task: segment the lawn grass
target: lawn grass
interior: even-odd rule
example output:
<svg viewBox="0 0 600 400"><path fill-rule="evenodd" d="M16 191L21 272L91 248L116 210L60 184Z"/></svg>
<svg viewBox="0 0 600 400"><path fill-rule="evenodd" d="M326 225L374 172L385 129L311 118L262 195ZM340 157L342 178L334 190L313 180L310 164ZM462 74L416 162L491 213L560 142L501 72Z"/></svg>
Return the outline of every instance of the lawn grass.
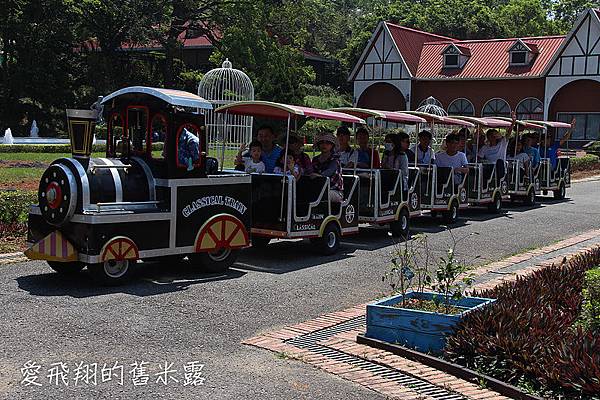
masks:
<svg viewBox="0 0 600 400"><path fill-rule="evenodd" d="M40 167L2 167L0 164L0 184L12 184L31 181L36 182L39 180L45 169ZM49 164L56 159L73 156L69 153L37 153L20 152L16 153L0 153L0 161L12 161L37 162ZM224 159L224 168L234 168L234 160L238 150L226 149ZM216 150L211 150L208 155L216 158L221 162L221 153ZM92 158L105 157L105 152L97 152L92 154ZM153 151L153 157L161 157L162 150Z"/></svg>
<svg viewBox="0 0 600 400"><path fill-rule="evenodd" d="M71 153L38 153L18 152L16 153L0 153L0 161L22 161L37 162L50 163L56 159L68 157L72 157ZM92 157L105 157L105 153L103 152L92 153Z"/></svg>
<svg viewBox="0 0 600 400"><path fill-rule="evenodd" d="M24 181L38 181L42 175L46 168L18 167L11 167L9 168L0 168L0 184L20 183Z"/></svg>

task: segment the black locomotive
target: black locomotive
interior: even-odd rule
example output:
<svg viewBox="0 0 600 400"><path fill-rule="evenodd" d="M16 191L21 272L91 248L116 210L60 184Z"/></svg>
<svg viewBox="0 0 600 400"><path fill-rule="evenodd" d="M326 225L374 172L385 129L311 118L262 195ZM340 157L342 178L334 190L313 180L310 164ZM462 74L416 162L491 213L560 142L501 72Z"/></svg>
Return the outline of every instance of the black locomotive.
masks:
<svg viewBox="0 0 600 400"><path fill-rule="evenodd" d="M107 149L105 158L90 158L96 113L88 110L67 110L73 157L55 160L42 175L38 192L38 205L32 206L29 216L28 242L30 246L26 253L29 258L46 260L54 270L64 273L79 271L86 266L95 277L104 283L117 284L128 278L135 262L141 259L161 259L178 260L186 256L207 271L222 271L234 263L239 249L250 246L249 234L251 219L251 176L245 173L218 172L216 159L207 156L204 117L196 111L212 105L196 95L181 91L143 87L129 87L113 93L102 100L103 116L107 122Z"/></svg>

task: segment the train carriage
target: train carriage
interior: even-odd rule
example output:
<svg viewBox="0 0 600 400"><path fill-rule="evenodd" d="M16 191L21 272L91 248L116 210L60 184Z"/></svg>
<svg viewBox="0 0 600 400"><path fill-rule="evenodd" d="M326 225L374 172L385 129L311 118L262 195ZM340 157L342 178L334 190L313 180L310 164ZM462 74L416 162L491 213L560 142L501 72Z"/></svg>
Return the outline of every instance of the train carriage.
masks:
<svg viewBox="0 0 600 400"><path fill-rule="evenodd" d="M251 177L247 174L232 174L217 171L215 159L207 157L204 118L195 110L212 108L211 104L196 95L181 91L143 87L128 87L103 98L104 117L108 122L106 158L90 158L96 114L88 110L67 110L73 157L55 160L41 177L38 193L38 205L32 206L29 216L28 240L30 247L25 253L29 258L46 260L54 270L64 273L79 271L85 267L102 283L119 284L128 278L136 261L143 259L161 259L180 260L187 255L191 262L208 271L221 271L233 264L239 250L250 245L249 234L251 223ZM162 150L152 150L155 140L164 143Z"/></svg>
<svg viewBox="0 0 600 400"><path fill-rule="evenodd" d="M540 146L539 150L541 155L541 160L537 176L539 180L539 189L544 195L548 192L552 192L555 199L563 199L566 195L566 189L570 187L571 183L571 176L570 157L562 156L557 157L557 162L555 166L552 165L552 161L549 157L548 140L548 135L550 128L556 131L561 128L568 129L572 129L572 125L567 123L554 121L539 121L526 121L540 127L544 137L544 146Z"/></svg>
<svg viewBox="0 0 600 400"><path fill-rule="evenodd" d="M326 177L302 177L298 179L292 176L267 173L257 174L252 173L252 205L253 225L251 230L253 246L265 246L273 239L309 238L321 253L328 255L336 252L342 236L358 233L358 215L359 199L358 176L343 175L343 198L341 203L332 202L329 197L330 180ZM242 115L287 121L286 142L287 147L291 125L297 125L298 121L309 118L363 124L365 120L344 113L263 101L241 101L220 107L215 112L224 114L227 121L227 114ZM284 166L288 165L285 158Z"/></svg>
<svg viewBox="0 0 600 400"><path fill-rule="evenodd" d="M410 166L409 171L408 184L405 188L403 181L401 171L390 169L368 168L369 169L351 168L344 169L348 173L359 176L360 188L359 221L363 223L376 224L389 224L391 236L407 238L409 233L409 218L421 214L420 170ZM365 120L370 119L374 129L384 123L389 123L407 125L416 125L418 131L418 125L427 121L421 117L400 112L395 112L345 107L332 110L356 116ZM378 147L372 144L372 149ZM371 138L374 142L374 133Z"/></svg>
<svg viewBox="0 0 600 400"><path fill-rule="evenodd" d="M415 167L419 169L420 173L421 206L423 210L429 210L434 217L440 212L447 223L453 223L457 221L460 209L468 208L467 185L467 176L463 177L462 181L456 183L453 169L449 167L439 167L433 163L425 164L418 164L415 156ZM442 125L456 127L475 127L471 122L460 119L415 111L407 111L406 113L422 117L431 125L433 132L436 128L436 125Z"/></svg>
<svg viewBox="0 0 600 400"><path fill-rule="evenodd" d="M507 167L507 179L509 196L511 201L516 200L521 200L527 205L534 205L536 200L536 195L540 194L541 183L540 178L540 174L541 170L540 166L533 166L531 162L525 163L517 159L517 151L518 145L515 143L512 154L508 154ZM519 136L521 131L533 129L540 129L543 127L538 124L533 123L533 121L525 121L517 120L515 123L515 134L516 140L521 140Z"/></svg>
<svg viewBox="0 0 600 400"><path fill-rule="evenodd" d="M469 163L468 188L468 201L470 205L476 207L487 206L489 211L495 213L499 213L502 208L502 202L510 199L511 177L510 170L511 164L503 160L499 160L495 163L482 162L476 152L474 162ZM480 140L483 129L499 129L510 130L513 125L512 120L506 119L487 117L456 117L473 123L476 127L475 149L479 149L481 145Z"/></svg>

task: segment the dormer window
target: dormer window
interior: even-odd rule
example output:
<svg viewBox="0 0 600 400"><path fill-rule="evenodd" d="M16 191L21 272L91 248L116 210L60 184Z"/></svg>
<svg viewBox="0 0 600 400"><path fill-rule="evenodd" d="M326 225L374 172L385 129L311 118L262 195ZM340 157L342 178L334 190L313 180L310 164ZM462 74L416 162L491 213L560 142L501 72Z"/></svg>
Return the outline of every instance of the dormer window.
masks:
<svg viewBox="0 0 600 400"><path fill-rule="evenodd" d="M509 54L511 58L510 63L513 65L523 65L527 64L527 52L525 51L514 51Z"/></svg>
<svg viewBox="0 0 600 400"><path fill-rule="evenodd" d="M527 43L518 38L508 51L509 53L509 60L511 66L525 66L530 65L533 59L538 52L537 46L531 43Z"/></svg>
<svg viewBox="0 0 600 400"><path fill-rule="evenodd" d="M462 68L467 61L470 55L470 51L467 47L463 46L458 46L454 44L449 44L442 53L444 60L444 68Z"/></svg>
<svg viewBox="0 0 600 400"><path fill-rule="evenodd" d="M444 63L445 67L458 67L459 65L459 56L454 54L447 54L443 57L445 57L445 61Z"/></svg>

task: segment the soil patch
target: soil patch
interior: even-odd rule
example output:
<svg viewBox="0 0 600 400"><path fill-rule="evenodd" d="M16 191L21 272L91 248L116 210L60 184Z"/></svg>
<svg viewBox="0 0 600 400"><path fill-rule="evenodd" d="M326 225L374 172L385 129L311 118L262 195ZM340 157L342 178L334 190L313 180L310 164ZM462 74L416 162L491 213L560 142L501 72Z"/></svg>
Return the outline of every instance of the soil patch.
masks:
<svg viewBox="0 0 600 400"><path fill-rule="evenodd" d="M442 314L446 314L451 315L458 314L464 311L464 309L450 305L447 309L443 303L437 303L431 300L406 299L405 303L400 302L391 306L397 308L401 308L419 310L437 313Z"/></svg>

